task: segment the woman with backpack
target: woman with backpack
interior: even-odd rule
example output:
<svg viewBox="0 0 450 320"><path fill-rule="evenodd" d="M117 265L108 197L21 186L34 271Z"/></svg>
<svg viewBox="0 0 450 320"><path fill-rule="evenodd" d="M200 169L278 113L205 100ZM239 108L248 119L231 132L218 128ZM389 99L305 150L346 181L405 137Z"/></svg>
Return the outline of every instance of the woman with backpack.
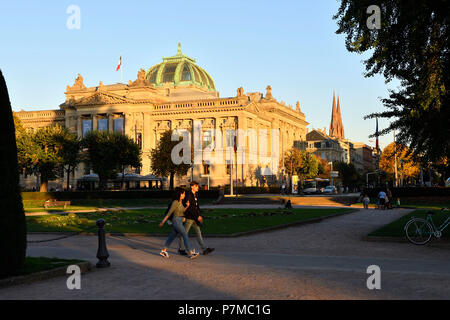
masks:
<svg viewBox="0 0 450 320"><path fill-rule="evenodd" d="M199 254L190 249L190 247L187 233L183 224L185 220L184 214L186 210L189 206L189 202L186 203L186 207L183 206L182 202L185 197L185 191L183 188L177 187L174 192L173 201L171 206L163 220L159 225L159 227L163 227L167 220L172 219L172 227L173 229L160 253L164 258L169 258L169 254L167 253L167 249L179 234L182 236L186 247L189 253L188 257L191 259L197 258Z"/></svg>

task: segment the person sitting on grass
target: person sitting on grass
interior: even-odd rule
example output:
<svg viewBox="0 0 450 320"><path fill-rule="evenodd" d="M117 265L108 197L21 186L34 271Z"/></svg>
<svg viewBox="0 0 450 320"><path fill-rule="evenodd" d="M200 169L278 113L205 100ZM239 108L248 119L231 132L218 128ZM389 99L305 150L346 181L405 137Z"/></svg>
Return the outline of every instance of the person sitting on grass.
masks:
<svg viewBox="0 0 450 320"><path fill-rule="evenodd" d="M188 200L186 203L186 207L183 206L182 202L185 197L185 189L178 187L175 190L172 204L169 210L163 220L159 225L159 227L163 227L167 220L173 215L172 220L172 227L173 229L160 253L164 258L169 258L169 254L167 253L167 249L179 234L183 238L185 245L189 252L188 258L192 259L197 258L199 254L189 249L191 248L189 244L188 235L184 226L183 223L185 219L184 214L190 204Z"/></svg>

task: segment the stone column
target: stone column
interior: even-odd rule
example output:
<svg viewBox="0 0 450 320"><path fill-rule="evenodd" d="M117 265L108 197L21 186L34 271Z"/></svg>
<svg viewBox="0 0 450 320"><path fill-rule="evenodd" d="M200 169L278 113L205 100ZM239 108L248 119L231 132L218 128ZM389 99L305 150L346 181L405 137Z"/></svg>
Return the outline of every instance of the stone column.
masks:
<svg viewBox="0 0 450 320"><path fill-rule="evenodd" d="M107 115L108 121L108 130L109 132L113 132L113 115L112 113L108 113Z"/></svg>
<svg viewBox="0 0 450 320"><path fill-rule="evenodd" d="M242 186L246 186L246 182L248 170L248 151L249 149L247 143L248 139L247 138L247 131L248 127L247 122L247 117L244 115L238 115L238 133L239 133L237 138L238 142L238 146L244 149L238 150L238 177L241 180Z"/></svg>
<svg viewBox="0 0 450 320"><path fill-rule="evenodd" d="M77 120L77 135L80 139L82 136L82 120L81 115L78 115Z"/></svg>
<svg viewBox="0 0 450 320"><path fill-rule="evenodd" d="M98 129L98 121L97 123L98 118L97 114L92 114L92 129L93 131L97 131Z"/></svg>

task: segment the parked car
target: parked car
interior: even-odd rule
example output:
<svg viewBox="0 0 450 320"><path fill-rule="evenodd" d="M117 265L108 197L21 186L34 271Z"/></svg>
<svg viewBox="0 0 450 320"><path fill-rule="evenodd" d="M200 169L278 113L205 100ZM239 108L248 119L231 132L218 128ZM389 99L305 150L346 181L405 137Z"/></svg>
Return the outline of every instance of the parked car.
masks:
<svg viewBox="0 0 450 320"><path fill-rule="evenodd" d="M303 193L306 194L314 194L318 193L318 189L315 187L310 187L303 189Z"/></svg>
<svg viewBox="0 0 450 320"><path fill-rule="evenodd" d="M322 193L325 194L336 194L337 192L337 190L335 186L329 186L325 187Z"/></svg>

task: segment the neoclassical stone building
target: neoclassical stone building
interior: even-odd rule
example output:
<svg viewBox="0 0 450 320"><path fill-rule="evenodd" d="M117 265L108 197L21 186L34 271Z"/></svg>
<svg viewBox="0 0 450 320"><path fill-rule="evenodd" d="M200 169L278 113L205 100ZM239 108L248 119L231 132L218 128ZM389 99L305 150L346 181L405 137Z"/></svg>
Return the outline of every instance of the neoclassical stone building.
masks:
<svg viewBox="0 0 450 320"><path fill-rule="evenodd" d="M137 79L126 84L121 83L105 85L100 81L98 86L86 87L83 78L79 74L72 86L67 86L65 102L59 106L59 110L38 111L26 112L16 112L26 128L34 128L53 125L63 125L81 137L91 130L120 131L132 137L142 149L142 167L139 173L145 175L151 173L149 153L156 145L161 134L168 129L186 129L192 132L194 122L200 121L202 128L202 146L213 143L215 152L222 152L224 156L224 164L204 163L194 165L190 173L184 177L177 177L177 184L185 185L191 179L197 180L204 186L207 182L206 174L210 176L210 186L230 184L230 170L237 185L257 185L261 173L267 165L262 163L251 164L248 160L254 150L260 151L262 141L271 141L272 133L277 132L279 160L279 167L274 178L279 179L283 166L281 154L294 145L294 141L305 141L308 124L298 102L295 109L274 98L271 93L271 87L267 86L265 94L259 93L245 93L243 88L238 88L236 96L221 98L212 77L191 58L182 53L179 44L177 54L146 70L142 69L138 72ZM233 161L226 158L227 148L233 148L233 140L225 133L229 129L253 129L257 132L257 142L247 137L238 142L243 161L231 168ZM81 164L74 178L76 179L88 173ZM215 130L222 132L221 141L216 141ZM268 135L261 139L261 132ZM269 145L267 149L270 157L271 149Z"/></svg>

